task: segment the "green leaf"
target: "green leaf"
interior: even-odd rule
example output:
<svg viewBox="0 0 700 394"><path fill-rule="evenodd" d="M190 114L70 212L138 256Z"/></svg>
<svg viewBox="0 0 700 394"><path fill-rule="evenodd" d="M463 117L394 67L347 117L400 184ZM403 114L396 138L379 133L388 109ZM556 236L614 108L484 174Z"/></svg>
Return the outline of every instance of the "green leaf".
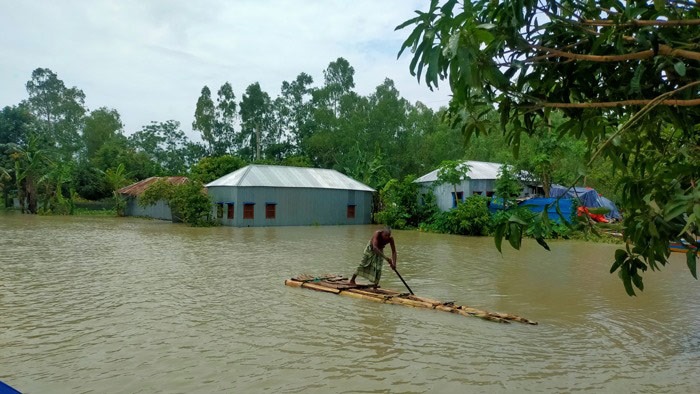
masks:
<svg viewBox="0 0 700 394"><path fill-rule="evenodd" d="M667 0L654 0L654 6L657 11L663 11L665 7L666 1Z"/></svg>
<svg viewBox="0 0 700 394"><path fill-rule="evenodd" d="M521 218L515 214L511 215L508 221L510 223L515 223L519 224L523 226L527 226L527 222L526 222Z"/></svg>
<svg viewBox="0 0 700 394"><path fill-rule="evenodd" d="M670 204L666 205L665 209L664 218L667 222L679 216L687 211L687 203L682 201L674 204Z"/></svg>
<svg viewBox="0 0 700 394"><path fill-rule="evenodd" d="M627 266L623 266L620 270L618 274L618 275L622 281L626 291L629 296L636 296L636 295L632 286L632 280L629 271L629 267Z"/></svg>
<svg viewBox="0 0 700 394"><path fill-rule="evenodd" d="M497 250L501 253L502 253L502 249L501 248L502 242L507 224L505 223L504 223L497 225L494 234L494 238Z"/></svg>
<svg viewBox="0 0 700 394"><path fill-rule="evenodd" d="M421 20L422 18L419 16L412 18L402 23L395 28L395 31L398 30L402 29Z"/></svg>
<svg viewBox="0 0 700 394"><path fill-rule="evenodd" d="M478 29L484 29L488 30L492 29L496 27L497 26L491 23L484 23L477 26Z"/></svg>
<svg viewBox="0 0 700 394"><path fill-rule="evenodd" d="M474 36L479 42L487 45L492 42L495 38L493 34L485 30L479 29L477 29L473 31Z"/></svg>
<svg viewBox="0 0 700 394"><path fill-rule="evenodd" d="M610 272L611 274L615 272L621 265L624 261L625 260L617 260L616 258L616 260L612 265L610 269Z"/></svg>
<svg viewBox="0 0 700 394"><path fill-rule="evenodd" d="M628 252L622 249L617 249L615 252L615 260L616 262L620 262L620 265L628 256Z"/></svg>
<svg viewBox="0 0 700 394"><path fill-rule="evenodd" d="M674 68L676 72L679 76L684 77L686 74L686 67L684 63L680 61L675 63L674 64Z"/></svg>
<svg viewBox="0 0 700 394"><path fill-rule="evenodd" d="M633 77L630 82L630 93L633 94L637 93L641 93L641 78L643 73L645 69L644 63L640 63L640 64L635 70Z"/></svg>
<svg viewBox="0 0 700 394"><path fill-rule="evenodd" d="M642 291L644 290L644 286L642 278L639 274L635 273L631 278L632 278L632 281L635 286Z"/></svg>
<svg viewBox="0 0 700 394"><path fill-rule="evenodd" d="M687 264L693 277L697 280L697 271L696 267L697 263L697 252L696 252L689 250L686 254Z"/></svg>
<svg viewBox="0 0 700 394"><path fill-rule="evenodd" d="M514 222L509 222L509 229L508 240L511 245L514 249L519 250L521 246L522 238L522 232L521 228L519 224Z"/></svg>
<svg viewBox="0 0 700 394"><path fill-rule="evenodd" d="M550 247L548 245L544 239L545 238L538 238L540 237L536 238L537 243L541 245L542 247L548 251L551 251Z"/></svg>

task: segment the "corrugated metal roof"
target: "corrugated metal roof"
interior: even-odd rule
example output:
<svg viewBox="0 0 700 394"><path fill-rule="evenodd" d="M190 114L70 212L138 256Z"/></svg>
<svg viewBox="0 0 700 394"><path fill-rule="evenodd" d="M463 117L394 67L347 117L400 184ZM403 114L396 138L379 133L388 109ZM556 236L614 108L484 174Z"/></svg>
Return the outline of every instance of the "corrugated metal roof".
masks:
<svg viewBox="0 0 700 394"><path fill-rule="evenodd" d="M468 178L476 180L480 179L483 180L497 179L500 169L503 164L499 163L475 161L465 161L461 164L467 164L470 168L468 172ZM422 176L415 180L416 183L425 183L437 181L437 176L439 169L435 170Z"/></svg>
<svg viewBox="0 0 700 394"><path fill-rule="evenodd" d="M150 177L130 185L122 188L118 190L118 193L133 196L138 196L142 194L150 185L159 180L164 180L172 184L177 185L183 184L188 181L188 177L179 176L174 177Z"/></svg>
<svg viewBox="0 0 700 394"><path fill-rule="evenodd" d="M318 188L369 191L375 190L337 171L329 169L310 168L268 165L249 165L233 172L205 185L206 187L221 186L264 187Z"/></svg>

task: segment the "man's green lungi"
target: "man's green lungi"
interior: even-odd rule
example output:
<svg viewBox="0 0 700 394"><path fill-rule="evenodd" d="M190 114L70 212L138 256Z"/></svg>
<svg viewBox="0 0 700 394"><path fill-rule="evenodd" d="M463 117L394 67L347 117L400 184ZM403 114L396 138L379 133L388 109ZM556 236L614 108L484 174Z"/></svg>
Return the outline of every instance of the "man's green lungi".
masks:
<svg viewBox="0 0 700 394"><path fill-rule="evenodd" d="M356 274L361 276L369 280L374 284L377 285L381 277L383 262L384 261L383 257L375 253L372 247L371 240L366 247L360 264L357 269Z"/></svg>

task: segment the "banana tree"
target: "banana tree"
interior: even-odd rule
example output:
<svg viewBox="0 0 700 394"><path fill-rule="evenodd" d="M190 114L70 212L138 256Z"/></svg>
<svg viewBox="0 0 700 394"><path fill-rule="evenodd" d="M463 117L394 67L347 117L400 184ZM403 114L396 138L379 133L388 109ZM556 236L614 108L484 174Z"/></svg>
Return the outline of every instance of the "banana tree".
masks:
<svg viewBox="0 0 700 394"><path fill-rule="evenodd" d="M125 173L125 168L122 162L115 168L111 168L105 171L105 177L108 184L113 193L115 205L115 209L118 216L123 216L125 207L125 202L118 192L118 190L129 183L129 181Z"/></svg>
<svg viewBox="0 0 700 394"><path fill-rule="evenodd" d="M37 205L38 199L37 184L38 180L49 165L53 163L46 151L40 148L37 136L31 136L28 140L26 148L15 146L13 152L9 155L14 162L15 177L20 206L22 213L28 212L33 214L37 214ZM27 205L25 210L25 200Z"/></svg>

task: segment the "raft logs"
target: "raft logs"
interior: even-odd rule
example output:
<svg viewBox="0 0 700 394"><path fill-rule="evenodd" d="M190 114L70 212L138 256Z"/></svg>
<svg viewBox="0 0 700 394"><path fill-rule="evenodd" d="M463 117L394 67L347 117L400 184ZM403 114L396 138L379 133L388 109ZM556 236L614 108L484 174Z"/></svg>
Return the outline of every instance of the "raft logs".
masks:
<svg viewBox="0 0 700 394"><path fill-rule="evenodd" d="M513 321L537 326L537 322L515 315L488 311L460 305L456 305L452 302L441 302L441 301L380 288L376 288L366 285L350 285L346 277L334 275L326 275L319 277L315 277L308 275L302 275L285 281L285 285L293 287L300 287L334 294L338 294L371 301L392 304L404 305L414 307L433 309L467 316L476 317L487 320L502 323L509 323Z"/></svg>

